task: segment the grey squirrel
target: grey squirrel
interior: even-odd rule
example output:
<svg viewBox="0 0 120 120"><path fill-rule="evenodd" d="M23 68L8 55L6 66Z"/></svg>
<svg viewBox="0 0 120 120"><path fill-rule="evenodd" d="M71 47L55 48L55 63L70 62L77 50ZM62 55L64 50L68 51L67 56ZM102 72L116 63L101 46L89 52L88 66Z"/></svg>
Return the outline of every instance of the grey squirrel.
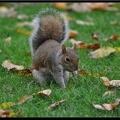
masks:
<svg viewBox="0 0 120 120"><path fill-rule="evenodd" d="M64 42L68 39L69 35L68 21L56 10L51 8L52 9L48 8L39 13L33 20L34 24L34 28L29 40L32 54L32 58L31 69L33 76L39 82L41 86L46 85L47 81L50 80L55 80L55 81L60 87L65 88L66 88L67 81L69 80L69 72L70 72L74 73L78 68L79 56L75 53L76 47L75 43L72 48L66 47L64 44Z"/></svg>

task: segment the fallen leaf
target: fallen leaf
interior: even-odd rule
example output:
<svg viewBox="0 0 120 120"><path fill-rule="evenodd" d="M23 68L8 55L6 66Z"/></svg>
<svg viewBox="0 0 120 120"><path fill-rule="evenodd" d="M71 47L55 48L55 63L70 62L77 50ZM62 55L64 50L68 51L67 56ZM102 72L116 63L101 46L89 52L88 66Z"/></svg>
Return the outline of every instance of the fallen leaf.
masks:
<svg viewBox="0 0 120 120"><path fill-rule="evenodd" d="M76 44L77 49L78 48L85 49L88 47L88 44L81 42L83 43L80 43Z"/></svg>
<svg viewBox="0 0 120 120"><path fill-rule="evenodd" d="M32 33L30 31L26 31L19 29L17 29L16 32L19 33L26 35L30 35Z"/></svg>
<svg viewBox="0 0 120 120"><path fill-rule="evenodd" d="M65 102L66 102L66 100L63 100L56 102L52 104L48 107L48 109L52 109L61 104Z"/></svg>
<svg viewBox="0 0 120 120"><path fill-rule="evenodd" d="M110 81L110 86L114 87L117 86L119 87L120 85L120 80L114 80Z"/></svg>
<svg viewBox="0 0 120 120"><path fill-rule="evenodd" d="M9 8L5 7L6 6L1 6L0 9L0 17L14 17L16 14L16 12L14 8L13 7Z"/></svg>
<svg viewBox="0 0 120 120"><path fill-rule="evenodd" d="M17 104L14 102L5 102L0 105L0 109L5 109L15 105Z"/></svg>
<svg viewBox="0 0 120 120"><path fill-rule="evenodd" d="M119 105L120 103L120 99L116 99L114 104L117 105Z"/></svg>
<svg viewBox="0 0 120 120"><path fill-rule="evenodd" d="M21 20L26 19L28 19L28 15L24 14L19 14L18 16L17 14L17 19Z"/></svg>
<svg viewBox="0 0 120 120"><path fill-rule="evenodd" d="M2 63L2 67L7 68L8 71L11 69L15 68L16 70L20 70L24 69L24 66L23 66L12 64L10 60L6 60Z"/></svg>
<svg viewBox="0 0 120 120"><path fill-rule="evenodd" d="M100 48L100 44L96 43L94 44L90 44L86 47L89 49L91 49L95 50Z"/></svg>
<svg viewBox="0 0 120 120"><path fill-rule="evenodd" d="M84 21L80 20L76 20L76 23L82 25L94 25L94 23L92 22Z"/></svg>
<svg viewBox="0 0 120 120"><path fill-rule="evenodd" d="M83 70L78 69L80 70L77 70L77 74L87 74L85 70L81 69Z"/></svg>
<svg viewBox="0 0 120 120"><path fill-rule="evenodd" d="M107 56L111 53L115 52L115 49L111 47L107 46L100 48L94 51L89 53L88 56L90 58L101 58Z"/></svg>
<svg viewBox="0 0 120 120"><path fill-rule="evenodd" d="M113 103L109 103L111 104L103 104L103 106L105 109L109 111L109 110L113 110L114 109L116 105Z"/></svg>
<svg viewBox="0 0 120 120"><path fill-rule="evenodd" d="M84 43L81 41L76 41L76 40L72 38L73 39L68 40L72 43L72 45L76 44L76 45L80 43Z"/></svg>
<svg viewBox="0 0 120 120"><path fill-rule="evenodd" d="M52 4L54 5L53 6L58 9L61 10L66 9L67 5L67 3L65 2L56 2Z"/></svg>
<svg viewBox="0 0 120 120"><path fill-rule="evenodd" d="M32 74L31 70L26 68L27 69L23 69L19 71L19 76L25 76L23 75L28 76L32 76Z"/></svg>
<svg viewBox="0 0 120 120"><path fill-rule="evenodd" d="M98 41L98 35L94 33L92 33L92 39L96 41Z"/></svg>
<svg viewBox="0 0 120 120"><path fill-rule="evenodd" d="M31 95L26 95L24 96L18 100L18 104L21 104L30 99L34 97Z"/></svg>
<svg viewBox="0 0 120 120"><path fill-rule="evenodd" d="M70 33L69 38L73 38L77 36L78 34L78 32L74 30L70 30Z"/></svg>
<svg viewBox="0 0 120 120"><path fill-rule="evenodd" d="M97 104L93 104L94 107L98 109L105 110L109 110L107 111L113 110L118 104L119 106L120 100L120 99L116 99L114 103L110 102L110 104L106 103L105 103L101 105Z"/></svg>
<svg viewBox="0 0 120 120"><path fill-rule="evenodd" d="M99 77L105 82L103 83L107 86L110 86L110 83L108 78L103 76L104 77Z"/></svg>
<svg viewBox="0 0 120 120"><path fill-rule="evenodd" d="M8 44L12 43L11 42L11 37L9 37L5 39L5 42Z"/></svg>
<svg viewBox="0 0 120 120"><path fill-rule="evenodd" d="M0 109L0 117L4 118L8 117L6 118L10 117L14 117L22 113L23 112L20 112L14 113L13 110L6 110Z"/></svg>
<svg viewBox="0 0 120 120"><path fill-rule="evenodd" d="M118 35L114 35L112 36L105 41L111 41L118 40Z"/></svg>
<svg viewBox="0 0 120 120"><path fill-rule="evenodd" d="M12 110L6 110L0 109L0 117L9 117L9 114L14 111Z"/></svg>
<svg viewBox="0 0 120 120"><path fill-rule="evenodd" d="M43 90L36 93L39 94L43 94L49 96L51 94L51 90L49 89L45 90Z"/></svg>
<svg viewBox="0 0 120 120"><path fill-rule="evenodd" d="M29 22L25 21L26 22L21 22L16 25L19 27L28 26L33 27L33 22ZM18 31L19 33L20 31L21 30ZM23 31L23 32L24 32L25 31ZM21 32L22 32L22 31L21 31Z"/></svg>
<svg viewBox="0 0 120 120"><path fill-rule="evenodd" d="M114 91L106 91L103 95L104 98L106 95L114 95Z"/></svg>
<svg viewBox="0 0 120 120"><path fill-rule="evenodd" d="M97 104L93 104L94 107L98 109L105 110L105 108L101 105Z"/></svg>
<svg viewBox="0 0 120 120"><path fill-rule="evenodd" d="M116 87L114 86L119 87L120 85L120 80L116 80L108 81L110 80L106 77L100 77L104 82L105 85L111 87Z"/></svg>

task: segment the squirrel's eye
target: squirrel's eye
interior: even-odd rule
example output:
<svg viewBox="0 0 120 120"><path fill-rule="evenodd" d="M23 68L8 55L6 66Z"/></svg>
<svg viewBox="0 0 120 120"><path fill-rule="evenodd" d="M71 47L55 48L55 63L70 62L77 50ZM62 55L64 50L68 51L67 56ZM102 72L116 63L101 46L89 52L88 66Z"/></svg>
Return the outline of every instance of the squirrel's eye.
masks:
<svg viewBox="0 0 120 120"><path fill-rule="evenodd" d="M70 62L70 58L68 57L66 57L65 60L67 63Z"/></svg>

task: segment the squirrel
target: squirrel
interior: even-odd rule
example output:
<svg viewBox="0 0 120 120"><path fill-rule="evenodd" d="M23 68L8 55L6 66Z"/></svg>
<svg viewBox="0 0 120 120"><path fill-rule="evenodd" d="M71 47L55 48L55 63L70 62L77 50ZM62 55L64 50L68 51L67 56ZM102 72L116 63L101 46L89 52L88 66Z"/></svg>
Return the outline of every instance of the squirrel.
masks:
<svg viewBox="0 0 120 120"><path fill-rule="evenodd" d="M54 80L58 85L59 86L63 88L66 88L67 81L69 80L69 72L70 72L74 73L78 68L79 56L75 53L76 47L75 43L72 47L72 48L64 46L65 41L68 39L69 35L68 21L66 20L65 16L62 16L58 10L50 8L45 8L47 9L43 10L38 14L36 16L33 20L33 22L34 24L32 33L31 33L29 41L32 55L31 69L33 77L38 81L41 86L42 86L46 85L47 81L52 80Z"/></svg>

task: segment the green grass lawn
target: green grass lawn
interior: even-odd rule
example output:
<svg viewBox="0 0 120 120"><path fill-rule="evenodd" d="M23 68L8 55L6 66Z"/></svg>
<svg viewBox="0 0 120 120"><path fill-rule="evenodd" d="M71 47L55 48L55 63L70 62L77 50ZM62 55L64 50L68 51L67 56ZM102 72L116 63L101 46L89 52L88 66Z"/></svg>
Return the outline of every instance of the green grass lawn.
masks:
<svg viewBox="0 0 120 120"><path fill-rule="evenodd" d="M104 110L99 110L93 107L93 103L101 105L105 103L114 103L115 99L120 97L120 91L119 87L112 88L105 86L103 82L100 78L103 75L99 74L102 73L111 80L120 80L120 53L116 54L113 53L106 57L101 58L97 59L88 58L88 53L93 50L87 49L77 49L77 53L80 57L79 65L79 69L84 69L88 73L92 73L92 75L90 76L83 74L79 74L75 78L71 76L69 80L67 88L64 90L57 86L56 84L52 83L48 86L42 88L37 84L34 81L32 76L19 76L17 72L9 71L1 66L0 69L0 105L5 102L17 102L19 98L23 97L23 96L35 93L42 90L49 89L52 91L50 95L52 99L47 98L49 97L36 96L31 100L29 100L20 105L16 105L6 109L11 109L15 112L21 111L24 113L16 117L120 117L120 106L118 105L115 109L110 111ZM16 14L26 14L30 17L25 20L18 20L16 16L12 18L5 17L0 19L0 26L1 24L0 33L0 50L2 51L0 54L0 65L5 60L9 59L13 64L22 65L26 68L29 68L31 63L31 56L26 56L25 53L30 52L29 39L29 35L22 34L15 31L19 29L26 31L31 31L31 28L27 26L19 27L16 25L20 22L28 21L31 22L35 14L39 12L42 8L53 7L48 3L44 4L24 5L20 5L20 2L16 10ZM87 43L96 43L92 40L91 33L96 33L99 39L98 42L102 47L106 46L115 47L120 47L120 40L108 42L104 41L105 38L108 38L114 35L118 35L120 37L120 4L116 6L119 8L118 12L112 11L95 11L83 13L78 13L71 11L60 10L62 12L66 12L69 16L73 18L74 20L69 21L69 25L70 29L78 31L80 33L74 38L77 40L83 41ZM89 21L90 18L95 25L92 26L88 25L79 25L74 21L79 19L85 21ZM58 106L52 110L46 108L53 103L65 99L66 102ZM108 95L103 98L103 94L108 90L112 90L116 93L113 95ZM10 36L11 38L11 44L5 43L5 39ZM64 44L71 47L73 45L68 41ZM111 20L119 23L115 25L110 24Z"/></svg>

